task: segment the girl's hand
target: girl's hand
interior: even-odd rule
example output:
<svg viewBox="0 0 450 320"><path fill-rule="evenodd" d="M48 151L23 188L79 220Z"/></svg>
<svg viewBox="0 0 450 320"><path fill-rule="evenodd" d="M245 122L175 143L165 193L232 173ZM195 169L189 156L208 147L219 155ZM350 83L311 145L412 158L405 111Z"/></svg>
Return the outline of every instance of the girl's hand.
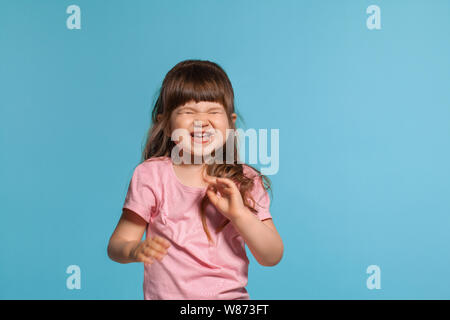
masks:
<svg viewBox="0 0 450 320"><path fill-rule="evenodd" d="M166 254L167 250L170 246L170 242L161 237L157 236L148 237L143 241L141 242L135 247L130 251L130 258L137 262L143 262L150 265L154 262L154 259L161 261Z"/></svg>
<svg viewBox="0 0 450 320"><path fill-rule="evenodd" d="M237 186L231 179L225 178L216 177L208 176L203 176L204 180L210 184L206 192L209 199L216 208L228 219L233 220L238 217L241 216L245 209L246 208L239 190ZM221 196L216 195L216 191L219 191Z"/></svg>

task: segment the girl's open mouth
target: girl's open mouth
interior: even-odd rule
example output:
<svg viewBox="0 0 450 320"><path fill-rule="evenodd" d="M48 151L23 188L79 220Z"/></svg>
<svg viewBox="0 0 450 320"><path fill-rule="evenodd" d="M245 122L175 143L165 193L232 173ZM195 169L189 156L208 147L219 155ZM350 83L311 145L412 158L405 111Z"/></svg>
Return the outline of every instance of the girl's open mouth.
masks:
<svg viewBox="0 0 450 320"><path fill-rule="evenodd" d="M205 144L211 142L213 138L214 134L210 132L202 132L196 133L192 132L191 134L191 138L193 142L195 142L199 144Z"/></svg>

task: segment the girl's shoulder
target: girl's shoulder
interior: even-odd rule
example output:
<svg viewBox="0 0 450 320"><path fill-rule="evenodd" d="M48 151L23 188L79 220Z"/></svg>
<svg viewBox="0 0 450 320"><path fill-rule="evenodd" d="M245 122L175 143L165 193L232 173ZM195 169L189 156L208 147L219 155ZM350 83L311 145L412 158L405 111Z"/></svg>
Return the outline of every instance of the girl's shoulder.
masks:
<svg viewBox="0 0 450 320"><path fill-rule="evenodd" d="M252 167L251 166L244 163L242 164L243 168L243 172L246 177L250 178L254 178L258 176L259 176L258 172Z"/></svg>
<svg viewBox="0 0 450 320"><path fill-rule="evenodd" d="M142 163L157 163L166 162L171 160L170 157L166 156L159 156L157 157L152 157L143 161Z"/></svg>
<svg viewBox="0 0 450 320"><path fill-rule="evenodd" d="M153 157L145 160L138 165L141 169L148 171L151 171L156 173L159 172L164 171L165 167L166 169L167 167L168 162L169 164L170 158L166 156L160 156L158 157Z"/></svg>

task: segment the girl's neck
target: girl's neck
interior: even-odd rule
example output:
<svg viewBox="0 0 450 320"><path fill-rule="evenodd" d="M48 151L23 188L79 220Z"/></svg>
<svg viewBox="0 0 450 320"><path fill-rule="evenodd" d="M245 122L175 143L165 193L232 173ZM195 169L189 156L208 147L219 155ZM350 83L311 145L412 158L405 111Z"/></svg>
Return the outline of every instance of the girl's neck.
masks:
<svg viewBox="0 0 450 320"><path fill-rule="evenodd" d="M199 172L203 171L206 166L204 163L200 164L185 164L187 163L176 164L174 163L173 165L181 169L190 171L195 172L199 171Z"/></svg>
<svg viewBox="0 0 450 320"><path fill-rule="evenodd" d="M189 163L185 163L183 160L183 155L181 152L181 158L182 162L179 164L175 164L174 162L174 166L176 166L180 168L181 169L186 170L192 172L199 172L203 171L206 166L207 165L203 162L201 163L195 163L195 160L199 161L193 157L195 156L191 154L190 161Z"/></svg>
<svg viewBox="0 0 450 320"><path fill-rule="evenodd" d="M182 164L184 163L178 164L172 163L175 174L180 182L186 186L197 187L201 187L203 188L209 185L204 181L203 176L206 166L205 164Z"/></svg>

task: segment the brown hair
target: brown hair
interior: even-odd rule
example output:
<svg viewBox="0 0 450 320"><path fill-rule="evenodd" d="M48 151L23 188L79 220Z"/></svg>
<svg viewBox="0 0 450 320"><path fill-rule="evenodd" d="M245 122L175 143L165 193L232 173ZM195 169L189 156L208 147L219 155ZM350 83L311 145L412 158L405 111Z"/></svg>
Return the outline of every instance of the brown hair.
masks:
<svg viewBox="0 0 450 320"><path fill-rule="evenodd" d="M236 113L234 103L234 94L231 82L223 69L216 63L205 60L186 60L178 63L165 76L152 112L152 124L148 132L144 149L142 155L142 162L153 157L170 156L175 143L170 139L169 122L172 111L177 107L193 100L196 102L205 101L221 103L225 109L231 129L237 130L231 118L232 113ZM234 134L234 163L218 163L206 164L207 175L228 178L236 183L242 196L244 204L254 213L256 213L255 202L250 193L254 186L254 177L245 177L243 165L246 165L253 169L258 176L264 189L270 189L271 182L267 176L263 175L255 168L247 164L237 163L238 156L237 137ZM209 200L206 193L200 205L202 224L209 241L213 241L206 223L205 208ZM216 233L220 232L231 220L226 219L223 224L216 229ZM227 159L226 150L221 149L224 154L223 159ZM157 115L162 115L159 122Z"/></svg>

